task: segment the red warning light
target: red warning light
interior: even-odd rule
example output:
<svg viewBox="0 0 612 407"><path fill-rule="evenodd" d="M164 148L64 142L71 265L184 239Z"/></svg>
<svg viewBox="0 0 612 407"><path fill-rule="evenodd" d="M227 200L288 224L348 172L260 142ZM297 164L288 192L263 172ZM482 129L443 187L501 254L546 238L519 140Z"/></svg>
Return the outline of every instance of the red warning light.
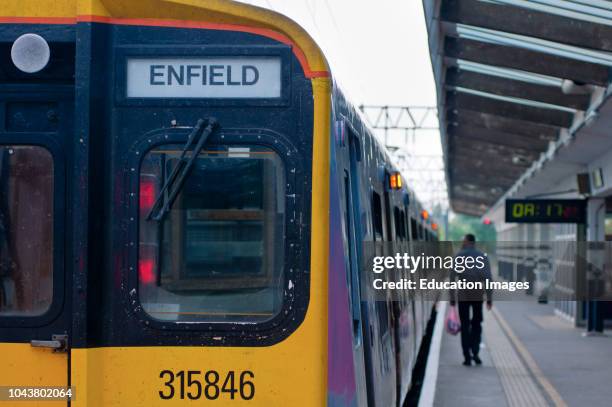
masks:
<svg viewBox="0 0 612 407"><path fill-rule="evenodd" d="M488 218L484 218L483 220L483 224L486 225L490 225L492 223L490 219Z"/></svg>
<svg viewBox="0 0 612 407"><path fill-rule="evenodd" d="M155 282L155 276L154 271L155 267L155 263L153 259L139 259L139 278L141 283L148 284Z"/></svg>
<svg viewBox="0 0 612 407"><path fill-rule="evenodd" d="M140 209L143 211L151 209L155 202L156 193L155 189L155 183L149 179L145 179L140 182Z"/></svg>

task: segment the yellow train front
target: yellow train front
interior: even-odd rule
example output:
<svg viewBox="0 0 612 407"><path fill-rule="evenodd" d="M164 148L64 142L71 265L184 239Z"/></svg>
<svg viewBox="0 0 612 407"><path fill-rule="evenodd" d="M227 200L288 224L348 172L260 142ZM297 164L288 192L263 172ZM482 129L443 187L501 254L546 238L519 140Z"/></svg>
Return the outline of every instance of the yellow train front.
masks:
<svg viewBox="0 0 612 407"><path fill-rule="evenodd" d="M409 241L436 238L406 187L388 187L389 177L396 169L334 85L323 55L309 36L295 23L272 12L229 1L163 0L8 0L0 11L0 317L0 398L0 405L68 405L56 389L71 389L71 406L236 405L281 406L402 405L431 304L407 294L403 301L371 301L358 295L364 268L359 246L365 241L385 240L409 251Z"/></svg>

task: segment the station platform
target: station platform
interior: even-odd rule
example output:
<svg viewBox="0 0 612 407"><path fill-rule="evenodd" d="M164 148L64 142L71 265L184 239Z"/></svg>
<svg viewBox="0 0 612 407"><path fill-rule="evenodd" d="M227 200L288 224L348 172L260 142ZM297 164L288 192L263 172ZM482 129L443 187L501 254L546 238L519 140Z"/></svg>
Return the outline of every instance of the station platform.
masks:
<svg viewBox="0 0 612 407"><path fill-rule="evenodd" d="M556 315L552 306L539 304L529 296L524 301L496 302L491 312L484 311L483 340L481 347L482 366L464 367L459 336L452 336L444 331L444 317L448 303L440 304L431 346L426 375L419 406L456 407L505 406L509 407L540 406L610 406L612 398L612 387L609 382L612 375L612 332L607 332L605 336L593 337L583 337L584 329L576 328L569 322Z"/></svg>

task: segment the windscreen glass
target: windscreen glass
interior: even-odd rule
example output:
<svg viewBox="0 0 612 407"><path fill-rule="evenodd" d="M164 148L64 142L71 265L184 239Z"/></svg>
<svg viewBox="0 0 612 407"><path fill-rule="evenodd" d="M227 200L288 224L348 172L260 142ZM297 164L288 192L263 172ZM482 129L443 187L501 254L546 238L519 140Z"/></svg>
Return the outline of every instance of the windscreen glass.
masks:
<svg viewBox="0 0 612 407"><path fill-rule="evenodd" d="M168 199L161 191L165 181L177 164L183 146L165 145L149 151L143 159L140 175L140 232L138 269L140 301L145 311L155 319L182 322L263 322L276 316L282 308L284 280L283 274L284 264L285 181L283 165L278 155L271 150L257 147L227 147L200 153L167 214L159 221L148 216L157 199Z"/></svg>

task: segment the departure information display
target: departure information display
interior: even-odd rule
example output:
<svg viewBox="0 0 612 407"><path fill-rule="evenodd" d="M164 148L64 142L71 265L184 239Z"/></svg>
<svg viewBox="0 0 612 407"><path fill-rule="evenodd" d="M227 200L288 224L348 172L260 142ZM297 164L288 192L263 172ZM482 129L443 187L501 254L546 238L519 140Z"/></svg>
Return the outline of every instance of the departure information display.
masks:
<svg viewBox="0 0 612 407"><path fill-rule="evenodd" d="M507 223L585 223L586 219L586 200L576 200L562 199L552 200L530 199L508 199L506 202L506 214L505 219Z"/></svg>

